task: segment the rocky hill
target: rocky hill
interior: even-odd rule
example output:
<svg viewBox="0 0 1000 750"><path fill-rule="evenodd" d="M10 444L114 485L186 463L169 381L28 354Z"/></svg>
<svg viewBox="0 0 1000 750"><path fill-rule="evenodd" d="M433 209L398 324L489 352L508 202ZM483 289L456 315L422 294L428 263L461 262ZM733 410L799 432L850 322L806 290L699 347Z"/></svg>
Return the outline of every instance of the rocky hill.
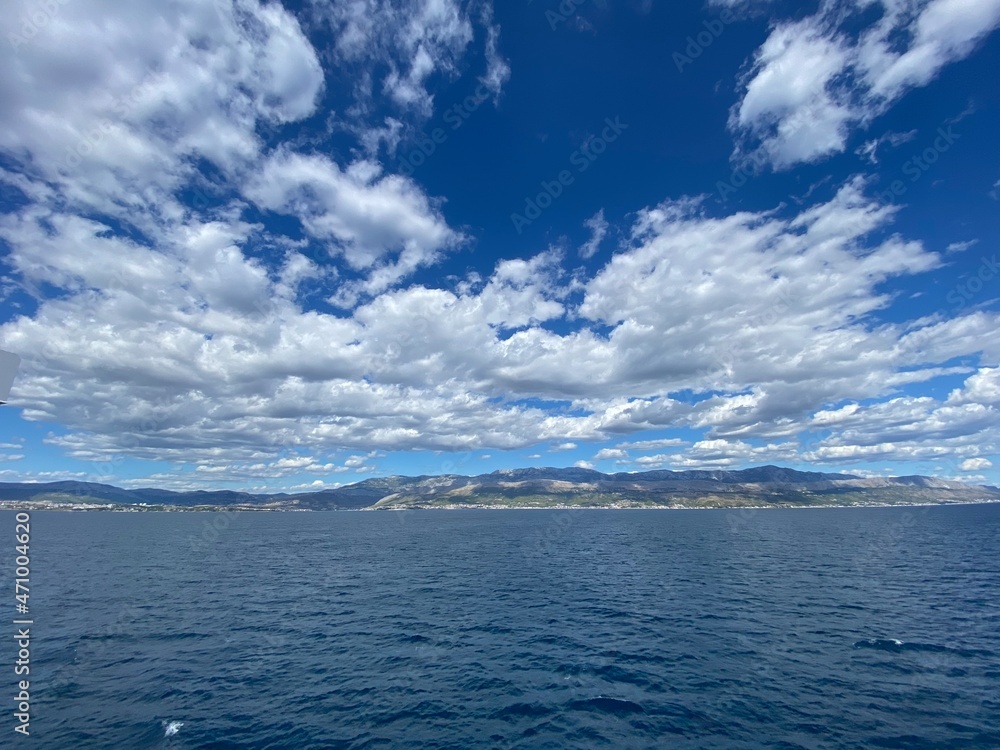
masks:
<svg viewBox="0 0 1000 750"><path fill-rule="evenodd" d="M0 508L99 509L143 511L158 510L301 510L450 508L637 507L787 507L880 505L938 503L1000 502L1000 489L922 476L863 478L848 474L805 472L774 466L761 466L738 471L656 471L608 474L582 468L530 468L503 470L476 476L448 475L408 477L380 477L337 488L298 494L253 494L226 490L177 492L153 488L124 489L104 484L80 482L26 483L0 483Z"/></svg>

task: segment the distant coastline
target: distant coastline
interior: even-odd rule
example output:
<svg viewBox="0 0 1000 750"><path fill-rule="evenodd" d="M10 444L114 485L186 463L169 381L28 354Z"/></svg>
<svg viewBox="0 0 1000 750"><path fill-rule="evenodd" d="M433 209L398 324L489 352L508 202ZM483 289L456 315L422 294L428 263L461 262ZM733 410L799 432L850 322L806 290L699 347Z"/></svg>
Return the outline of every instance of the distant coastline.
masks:
<svg viewBox="0 0 1000 750"><path fill-rule="evenodd" d="M693 505L603 506L571 505L533 506L501 505L496 506L478 505L456 505L408 508L404 507L384 508L341 508L321 509L299 508L271 508L256 506L150 506L142 507L106 505L85 505L34 503L25 504L0 500L0 511L59 512L154 513L275 513L380 512L384 513L421 511L444 512L463 510L486 511L506 511L515 510L538 511L639 511L644 510L667 511L696 511L810 509L884 508L934 507L1000 504L1000 499L983 499L981 500L908 503L875 503L812 505L778 504L764 505L699 506Z"/></svg>
<svg viewBox="0 0 1000 750"><path fill-rule="evenodd" d="M299 512L341 510L574 510L635 509L670 510L844 507L908 507L963 504L986 504L1000 502L1000 488L921 476L865 478L854 475L805 472L774 466L764 466L735 471L657 471L611 474L577 468L512 469L475 476L452 475L372 478L352 485L299 494L255 494L225 490L174 491L154 488L126 489L104 484L73 482L0 484L0 510L108 511L113 512Z"/></svg>
<svg viewBox="0 0 1000 750"><path fill-rule="evenodd" d="M813 504L777 503L762 505L488 505L471 504L433 505L410 507L322 508L271 507L260 505L200 505L190 506L168 505L117 505L113 503L67 503L40 501L27 503L0 499L0 511L41 511L83 513L312 513L396 513L417 511L490 510L536 510L541 511L564 510L568 511L589 510L761 510L799 509L804 510L840 508L917 508L959 505L994 505L1000 503L1000 497L974 500L930 500L926 502Z"/></svg>

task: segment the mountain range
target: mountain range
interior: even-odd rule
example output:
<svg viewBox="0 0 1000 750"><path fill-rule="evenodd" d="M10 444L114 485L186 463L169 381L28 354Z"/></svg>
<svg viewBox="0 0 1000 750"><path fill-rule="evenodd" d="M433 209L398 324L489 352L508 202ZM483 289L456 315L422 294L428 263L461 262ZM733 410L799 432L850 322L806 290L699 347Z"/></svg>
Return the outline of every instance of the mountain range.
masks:
<svg viewBox="0 0 1000 750"><path fill-rule="evenodd" d="M0 483L0 509L211 510L322 510L359 509L604 507L611 508L661 507L684 508L715 507L795 507L1000 502L1000 488L920 476L865 478L849 474L805 472L770 465L739 470L655 471L607 474L585 468L530 468L501 470L481 475L397 476L373 478L341 487L303 493L257 494L226 490L173 491L154 488L125 489L106 484L70 481L43 483Z"/></svg>

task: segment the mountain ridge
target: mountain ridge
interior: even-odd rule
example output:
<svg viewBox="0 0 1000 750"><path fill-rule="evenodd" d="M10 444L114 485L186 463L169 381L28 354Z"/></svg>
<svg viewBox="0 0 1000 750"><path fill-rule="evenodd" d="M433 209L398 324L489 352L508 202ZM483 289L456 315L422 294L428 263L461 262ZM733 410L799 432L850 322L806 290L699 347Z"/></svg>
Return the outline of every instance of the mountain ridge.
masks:
<svg viewBox="0 0 1000 750"><path fill-rule="evenodd" d="M455 474L375 477L340 487L297 493L255 493L232 490L201 490L179 491L148 487L129 489L94 482L0 483L0 508L13 509L24 507L63 509L169 510L241 509L246 510L343 510L477 507L481 508L542 507L797 507L843 505L886 505L941 502L1000 502L1000 489L917 475L866 478L851 474L800 471L772 465L736 470L653 470L645 472L609 474L581 467L504 469L473 476Z"/></svg>

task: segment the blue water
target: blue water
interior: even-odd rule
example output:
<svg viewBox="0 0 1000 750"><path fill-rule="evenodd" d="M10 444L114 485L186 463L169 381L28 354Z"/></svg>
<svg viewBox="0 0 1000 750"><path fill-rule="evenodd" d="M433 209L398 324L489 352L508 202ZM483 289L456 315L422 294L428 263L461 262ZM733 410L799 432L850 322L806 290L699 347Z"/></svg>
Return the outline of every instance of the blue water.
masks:
<svg viewBox="0 0 1000 750"><path fill-rule="evenodd" d="M734 511L467 511L199 514L32 513L32 738L19 739L6 709L0 747L57 748L1000 748L1000 505L956 507ZM12 637L0 638L2 695L14 695ZM12 591L13 556L5 553L1 590ZM2 536L13 538L13 513L2 513Z"/></svg>

